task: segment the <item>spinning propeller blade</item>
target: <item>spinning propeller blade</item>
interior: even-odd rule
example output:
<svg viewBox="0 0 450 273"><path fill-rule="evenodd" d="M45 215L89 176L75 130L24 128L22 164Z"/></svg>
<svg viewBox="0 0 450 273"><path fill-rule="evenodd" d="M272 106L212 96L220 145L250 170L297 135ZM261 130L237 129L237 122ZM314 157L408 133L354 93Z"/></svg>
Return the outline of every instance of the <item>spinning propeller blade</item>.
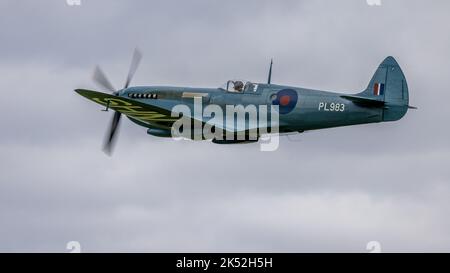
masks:
<svg viewBox="0 0 450 273"><path fill-rule="evenodd" d="M121 117L121 113L117 112L115 112L110 125L107 132L108 132L105 138L103 149L103 150L108 156L112 155L112 153L114 146L118 130L118 125L119 127Z"/></svg>
<svg viewBox="0 0 450 273"><path fill-rule="evenodd" d="M106 76L99 66L96 66L93 76L93 80L98 84L106 89L111 92L116 92L116 90Z"/></svg>
<svg viewBox="0 0 450 273"><path fill-rule="evenodd" d="M138 49L136 48L134 51L132 58L132 59L129 70L124 87L125 88L127 88L129 85L137 69L142 58L142 55Z"/></svg>

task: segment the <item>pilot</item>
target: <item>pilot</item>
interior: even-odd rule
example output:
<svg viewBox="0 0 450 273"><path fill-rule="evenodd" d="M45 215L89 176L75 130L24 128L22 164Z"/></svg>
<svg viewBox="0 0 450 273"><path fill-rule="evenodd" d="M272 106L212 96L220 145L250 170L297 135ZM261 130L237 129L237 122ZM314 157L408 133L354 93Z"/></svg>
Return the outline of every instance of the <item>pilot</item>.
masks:
<svg viewBox="0 0 450 273"><path fill-rule="evenodd" d="M234 90L238 92L242 92L244 85L242 81L234 81Z"/></svg>

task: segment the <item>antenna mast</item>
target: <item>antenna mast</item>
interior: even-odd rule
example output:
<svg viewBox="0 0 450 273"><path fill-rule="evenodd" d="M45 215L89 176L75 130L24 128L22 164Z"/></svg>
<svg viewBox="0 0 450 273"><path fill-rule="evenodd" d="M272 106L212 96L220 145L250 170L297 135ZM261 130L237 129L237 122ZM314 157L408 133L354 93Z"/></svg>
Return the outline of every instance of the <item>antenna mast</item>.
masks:
<svg viewBox="0 0 450 273"><path fill-rule="evenodd" d="M270 67L269 69L268 80L268 84L271 84L272 67L273 63L273 59L271 59Z"/></svg>

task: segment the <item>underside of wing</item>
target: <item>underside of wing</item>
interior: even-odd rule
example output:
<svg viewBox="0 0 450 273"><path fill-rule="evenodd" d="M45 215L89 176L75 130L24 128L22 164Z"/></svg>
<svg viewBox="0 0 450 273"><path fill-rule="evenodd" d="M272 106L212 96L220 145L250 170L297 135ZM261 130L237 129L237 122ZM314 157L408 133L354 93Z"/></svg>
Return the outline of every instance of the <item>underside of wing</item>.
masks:
<svg viewBox="0 0 450 273"><path fill-rule="evenodd" d="M90 90L82 89L76 89L75 91L82 96L88 99L106 107L107 106L112 109L138 121L146 123L173 122L179 118L177 116L173 117L171 116L172 114L171 110L166 108L161 107L142 103L138 101L122 97L112 95Z"/></svg>
<svg viewBox="0 0 450 273"><path fill-rule="evenodd" d="M159 100L158 102L154 101L150 104L127 98L90 90L82 89L76 89L75 91L82 96L92 101L121 113L125 115L134 122L142 126L150 128L156 128L167 129L171 128L172 124L182 116L191 119L191 121L198 122L203 126L207 124L221 130L234 133L260 129L261 125L256 121L250 122L247 120L234 121L230 124L224 120L218 119L206 118L202 116L197 117L193 115L194 111L194 107L193 103L184 102L183 105L187 106L190 111L178 113L173 112L172 109L181 102L177 101Z"/></svg>

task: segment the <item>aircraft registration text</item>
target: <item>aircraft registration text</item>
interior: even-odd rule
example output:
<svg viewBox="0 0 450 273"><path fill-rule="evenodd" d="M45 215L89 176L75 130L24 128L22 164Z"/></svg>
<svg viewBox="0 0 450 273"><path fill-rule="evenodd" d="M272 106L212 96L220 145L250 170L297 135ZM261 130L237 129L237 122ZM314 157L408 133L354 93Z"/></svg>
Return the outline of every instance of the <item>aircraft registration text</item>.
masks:
<svg viewBox="0 0 450 273"><path fill-rule="evenodd" d="M345 110L345 104L341 103L337 103L331 102L332 103L324 102L320 102L318 106L318 111L325 111L340 112L344 112Z"/></svg>

